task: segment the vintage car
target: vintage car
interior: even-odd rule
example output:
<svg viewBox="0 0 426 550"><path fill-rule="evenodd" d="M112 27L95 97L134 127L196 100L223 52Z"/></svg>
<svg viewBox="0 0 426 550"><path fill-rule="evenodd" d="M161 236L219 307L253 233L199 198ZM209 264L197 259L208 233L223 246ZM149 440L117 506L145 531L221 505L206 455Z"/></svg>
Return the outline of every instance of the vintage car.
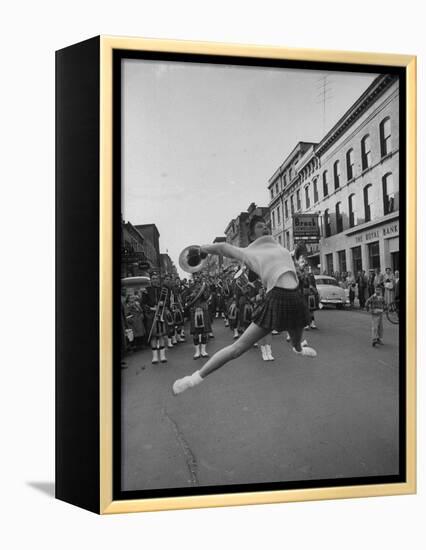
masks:
<svg viewBox="0 0 426 550"><path fill-rule="evenodd" d="M336 279L330 276L322 275L316 275L315 277L316 285L319 296L319 307L321 308L325 306L332 305L341 310L345 305L349 303L348 291L340 287Z"/></svg>

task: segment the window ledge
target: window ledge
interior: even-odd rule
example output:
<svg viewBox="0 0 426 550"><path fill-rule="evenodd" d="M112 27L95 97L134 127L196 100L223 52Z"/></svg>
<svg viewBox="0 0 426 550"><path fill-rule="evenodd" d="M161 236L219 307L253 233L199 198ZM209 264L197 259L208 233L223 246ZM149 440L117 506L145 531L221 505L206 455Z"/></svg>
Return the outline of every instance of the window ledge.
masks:
<svg viewBox="0 0 426 550"><path fill-rule="evenodd" d="M380 158L380 163L382 163L387 160L391 158L393 156L393 152L389 152L391 153L388 153Z"/></svg>

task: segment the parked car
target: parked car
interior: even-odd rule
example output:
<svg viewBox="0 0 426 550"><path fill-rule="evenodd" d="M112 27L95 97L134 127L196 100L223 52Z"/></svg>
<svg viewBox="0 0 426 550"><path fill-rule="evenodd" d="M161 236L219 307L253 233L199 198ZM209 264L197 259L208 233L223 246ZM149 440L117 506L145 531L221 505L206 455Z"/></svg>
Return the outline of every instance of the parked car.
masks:
<svg viewBox="0 0 426 550"><path fill-rule="evenodd" d="M347 304L349 304L349 300L348 291L340 287L337 281L334 277L323 275L316 275L315 277L316 285L319 296L319 300L320 308L324 306L333 305L338 309L342 309Z"/></svg>

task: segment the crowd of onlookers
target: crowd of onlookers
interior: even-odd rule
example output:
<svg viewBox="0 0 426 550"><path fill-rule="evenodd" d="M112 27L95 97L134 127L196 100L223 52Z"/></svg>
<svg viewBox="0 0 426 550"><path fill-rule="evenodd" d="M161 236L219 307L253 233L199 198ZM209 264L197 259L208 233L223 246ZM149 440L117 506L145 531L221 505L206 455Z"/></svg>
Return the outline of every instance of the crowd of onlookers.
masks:
<svg viewBox="0 0 426 550"><path fill-rule="evenodd" d="M394 302L399 302L399 271L393 272L390 268L386 268L384 272L378 268L369 270L368 275L364 270L360 271L355 275L351 272L343 272L323 273L326 275L330 275L334 277L342 288L349 290L349 299L351 306L355 306L355 298L359 303L359 307L363 309L368 298L374 294L377 287L381 288L383 293L385 304L388 305Z"/></svg>

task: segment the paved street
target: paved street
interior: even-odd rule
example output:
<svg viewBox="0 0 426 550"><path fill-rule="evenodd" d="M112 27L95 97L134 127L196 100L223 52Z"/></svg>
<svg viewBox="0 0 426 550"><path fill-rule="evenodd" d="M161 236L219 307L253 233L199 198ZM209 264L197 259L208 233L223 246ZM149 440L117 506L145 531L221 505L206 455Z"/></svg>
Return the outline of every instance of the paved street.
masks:
<svg viewBox="0 0 426 550"><path fill-rule="evenodd" d="M273 337L274 362L262 362L259 350L254 348L242 357L213 374L196 388L176 397L170 392L173 381L200 368L204 360L193 361L193 345L188 342L168 351L168 364L152 366L150 349L127 356L128 369L122 369L123 391L123 490L198 486L396 474L398 469L398 328L384 319L384 347L372 348L370 337L370 315L357 311L338 311L330 309L316 312L319 330L306 333L309 343L319 352L316 359L303 358L294 354L282 335ZM208 343L209 354L232 341L231 332L224 327L222 319L214 322L215 339Z"/></svg>

